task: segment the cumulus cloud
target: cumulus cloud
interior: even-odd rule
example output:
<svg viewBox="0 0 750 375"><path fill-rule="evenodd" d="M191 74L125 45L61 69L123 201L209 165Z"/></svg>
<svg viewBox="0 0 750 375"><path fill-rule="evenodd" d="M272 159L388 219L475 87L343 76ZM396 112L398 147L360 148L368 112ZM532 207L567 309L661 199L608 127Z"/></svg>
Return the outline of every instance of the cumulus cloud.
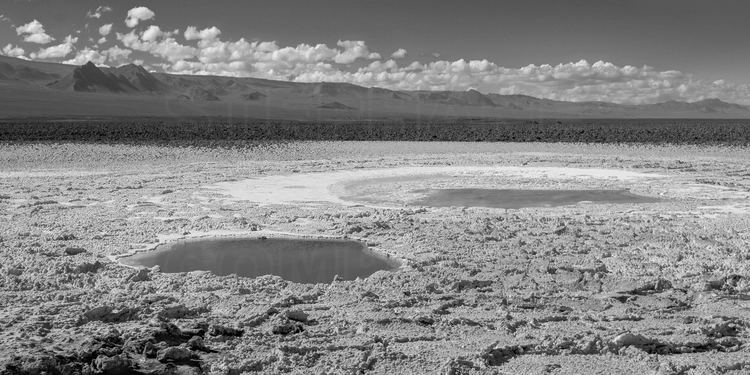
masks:
<svg viewBox="0 0 750 375"><path fill-rule="evenodd" d="M407 53L406 49L400 48L399 49L391 54L391 58L396 59L402 59L406 57Z"/></svg>
<svg viewBox="0 0 750 375"><path fill-rule="evenodd" d="M133 51L128 49L124 49L117 46L114 46L105 51L105 53L108 59L108 63L112 66L117 66L125 64L129 62L128 58ZM143 64L142 60L139 65Z"/></svg>
<svg viewBox="0 0 750 375"><path fill-rule="evenodd" d="M15 46L9 43L2 49L2 54L7 56L14 57L23 57L25 54L25 50L19 46Z"/></svg>
<svg viewBox="0 0 750 375"><path fill-rule="evenodd" d="M364 41L338 41L337 45L345 49L337 55L334 59L335 62L339 64L350 64L360 58L375 59L379 59L382 57L377 53L371 53Z"/></svg>
<svg viewBox="0 0 750 375"><path fill-rule="evenodd" d="M101 51L88 47L78 51L74 57L68 60L62 61L63 64L78 65L83 65L89 62L91 62L100 67L114 67L129 63L128 58L133 51L128 49L123 49L117 46Z"/></svg>
<svg viewBox="0 0 750 375"><path fill-rule="evenodd" d="M44 27L42 23L35 19L34 20L24 25L17 27L16 30L17 35L23 36L25 42L40 44L48 44L56 39L47 34Z"/></svg>
<svg viewBox="0 0 750 375"><path fill-rule="evenodd" d="M184 45L178 42L172 37L172 33L166 33L157 28L155 29L149 29L139 34L134 30L126 34L117 33L117 39L122 42L125 47L135 50L147 52L157 57L165 59L170 62L175 62L192 58L197 55L197 50L195 47Z"/></svg>
<svg viewBox="0 0 750 375"><path fill-rule="evenodd" d="M112 8L108 6L99 6L93 11L89 10L87 13L87 18L94 18L98 19L101 18L104 13L111 12Z"/></svg>
<svg viewBox="0 0 750 375"><path fill-rule="evenodd" d="M0 22L12 22L12 21L9 17L4 14L0 14Z"/></svg>
<svg viewBox="0 0 750 375"><path fill-rule="evenodd" d="M107 57L98 51L87 47L77 52L74 58L61 62L65 64L78 65L83 65L87 63L87 62L91 62L98 66L102 66L106 61Z"/></svg>
<svg viewBox="0 0 750 375"><path fill-rule="evenodd" d="M100 27L98 31L101 36L106 36L110 34L113 26L113 24L105 24Z"/></svg>
<svg viewBox="0 0 750 375"><path fill-rule="evenodd" d="M32 52L30 55L31 59L39 59L44 60L55 59L59 59L67 57L74 49L74 44L78 42L78 38L68 35L63 43L53 46L47 48L43 48L36 52Z"/></svg>
<svg viewBox="0 0 750 375"><path fill-rule="evenodd" d="M153 42L164 36L170 36L169 34L162 31L159 26L151 25L146 30L141 33L140 39L147 42Z"/></svg>
<svg viewBox="0 0 750 375"><path fill-rule="evenodd" d="M184 34L185 39L189 41L194 40L213 40L217 38L221 34L221 30L214 26L209 28L204 29L199 31L195 26L188 26L185 31Z"/></svg>
<svg viewBox="0 0 750 375"><path fill-rule="evenodd" d="M137 26L140 22L152 19L156 15L153 11L146 7L134 7L128 11L125 23L128 27L133 28Z"/></svg>

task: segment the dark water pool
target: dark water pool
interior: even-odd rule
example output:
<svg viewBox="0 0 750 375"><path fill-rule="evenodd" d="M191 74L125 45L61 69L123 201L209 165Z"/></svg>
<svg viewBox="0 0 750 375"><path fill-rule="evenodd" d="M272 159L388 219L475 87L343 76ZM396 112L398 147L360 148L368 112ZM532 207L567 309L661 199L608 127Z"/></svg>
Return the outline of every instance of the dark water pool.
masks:
<svg viewBox="0 0 750 375"><path fill-rule="evenodd" d="M210 271L218 275L235 275L247 277L254 277L271 274L279 276L287 280L302 283L330 283L336 275L346 280L369 276L378 270L390 270L398 267L397 262L378 255L369 250L367 246L357 241L277 238L261 239L235 238L215 238L211 239L187 240L161 246L153 251L138 254L120 259L123 264L134 266L152 267L158 264L162 272L173 273L199 270Z"/></svg>
<svg viewBox="0 0 750 375"><path fill-rule="evenodd" d="M526 207L549 207L575 204L581 202L610 203L648 203L661 201L656 198L641 196L632 193L626 190L546 190L512 189L479 189L470 188L466 189L445 189L423 190L417 192L427 193L426 197L410 202L416 205L438 207L482 207L516 209Z"/></svg>

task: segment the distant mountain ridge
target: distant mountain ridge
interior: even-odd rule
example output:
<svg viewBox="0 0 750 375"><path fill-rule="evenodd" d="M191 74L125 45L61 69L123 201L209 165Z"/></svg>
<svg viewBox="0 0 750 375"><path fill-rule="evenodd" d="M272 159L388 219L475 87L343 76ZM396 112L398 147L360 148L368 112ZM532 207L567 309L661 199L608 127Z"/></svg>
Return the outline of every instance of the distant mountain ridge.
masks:
<svg viewBox="0 0 750 375"><path fill-rule="evenodd" d="M152 75L141 66L130 64L115 68L109 68L101 69L90 62L82 66L77 67L68 75L47 85L49 87L62 90L71 90L81 92L137 93L164 93L168 91L168 87Z"/></svg>
<svg viewBox="0 0 750 375"><path fill-rule="evenodd" d="M303 83L251 78L179 75L149 72L141 66L130 64L114 68L98 67L91 62L80 66L35 62L0 56L0 87L12 87L28 95L27 103L15 97L16 108L0 105L0 116L22 115L25 107L28 116L77 114L139 116L139 111L126 110L125 104L115 106L113 99L129 103L145 115L182 116L199 115L226 116L241 111L245 116L283 118L340 118L443 117L528 118L750 118L750 107L714 99L707 99L692 103L672 101L646 105L626 105L603 102L571 102L542 99L524 95L485 94L475 90L459 91L394 90L333 82ZM85 109L76 106L93 101L101 101L102 106ZM58 107L43 105L45 101L53 101Z"/></svg>

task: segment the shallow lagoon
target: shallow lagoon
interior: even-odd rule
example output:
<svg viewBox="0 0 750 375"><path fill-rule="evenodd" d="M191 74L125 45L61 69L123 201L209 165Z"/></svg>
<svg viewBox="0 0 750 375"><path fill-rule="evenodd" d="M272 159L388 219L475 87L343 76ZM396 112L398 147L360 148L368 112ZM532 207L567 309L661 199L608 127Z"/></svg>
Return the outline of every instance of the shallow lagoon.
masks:
<svg viewBox="0 0 750 375"><path fill-rule="evenodd" d="M577 204L582 202L603 203L648 203L661 201L656 198L641 196L631 193L626 190L552 190L530 189L486 189L469 188L465 189L435 189L414 191L420 193L427 193L424 197L411 202L411 204L424 206L439 207L482 207L515 209L527 207L550 207Z"/></svg>
<svg viewBox="0 0 750 375"><path fill-rule="evenodd" d="M271 274L279 276L286 280L302 283L329 283L337 276L345 280L353 280L359 277L367 277L379 270L389 270L399 267L397 262L370 251L367 246L357 241L320 239L260 238L212 238L206 239L185 240L158 247L156 250L122 258L121 262L127 265L141 267L160 266L161 271L166 273L187 272L199 270L210 271L218 275L229 275L234 274L245 277L254 277Z"/></svg>

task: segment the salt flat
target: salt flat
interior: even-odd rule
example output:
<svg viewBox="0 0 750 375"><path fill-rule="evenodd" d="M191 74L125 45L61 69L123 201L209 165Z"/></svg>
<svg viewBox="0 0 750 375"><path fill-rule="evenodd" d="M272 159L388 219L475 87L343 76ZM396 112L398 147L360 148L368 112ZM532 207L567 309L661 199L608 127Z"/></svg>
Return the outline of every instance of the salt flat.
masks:
<svg viewBox="0 0 750 375"><path fill-rule="evenodd" d="M606 373L744 373L749 369L750 252L750 152L745 148L581 145L298 142L243 149L74 144L4 145L0 150L0 281L0 367L37 368L40 363L91 362L90 356L104 350L136 360L142 370L167 371L151 354L166 346L192 353L208 373L318 373L329 371L344 373L543 373L553 368L557 373L601 372ZM318 238L352 238L404 262L396 272L379 272L366 279L299 285L271 275L253 279L200 272L174 274L122 266L118 257L175 240L205 236L274 236L282 234ZM454 186L624 189L665 200L646 204L581 204L557 207L510 209L410 206L403 191Z"/></svg>

